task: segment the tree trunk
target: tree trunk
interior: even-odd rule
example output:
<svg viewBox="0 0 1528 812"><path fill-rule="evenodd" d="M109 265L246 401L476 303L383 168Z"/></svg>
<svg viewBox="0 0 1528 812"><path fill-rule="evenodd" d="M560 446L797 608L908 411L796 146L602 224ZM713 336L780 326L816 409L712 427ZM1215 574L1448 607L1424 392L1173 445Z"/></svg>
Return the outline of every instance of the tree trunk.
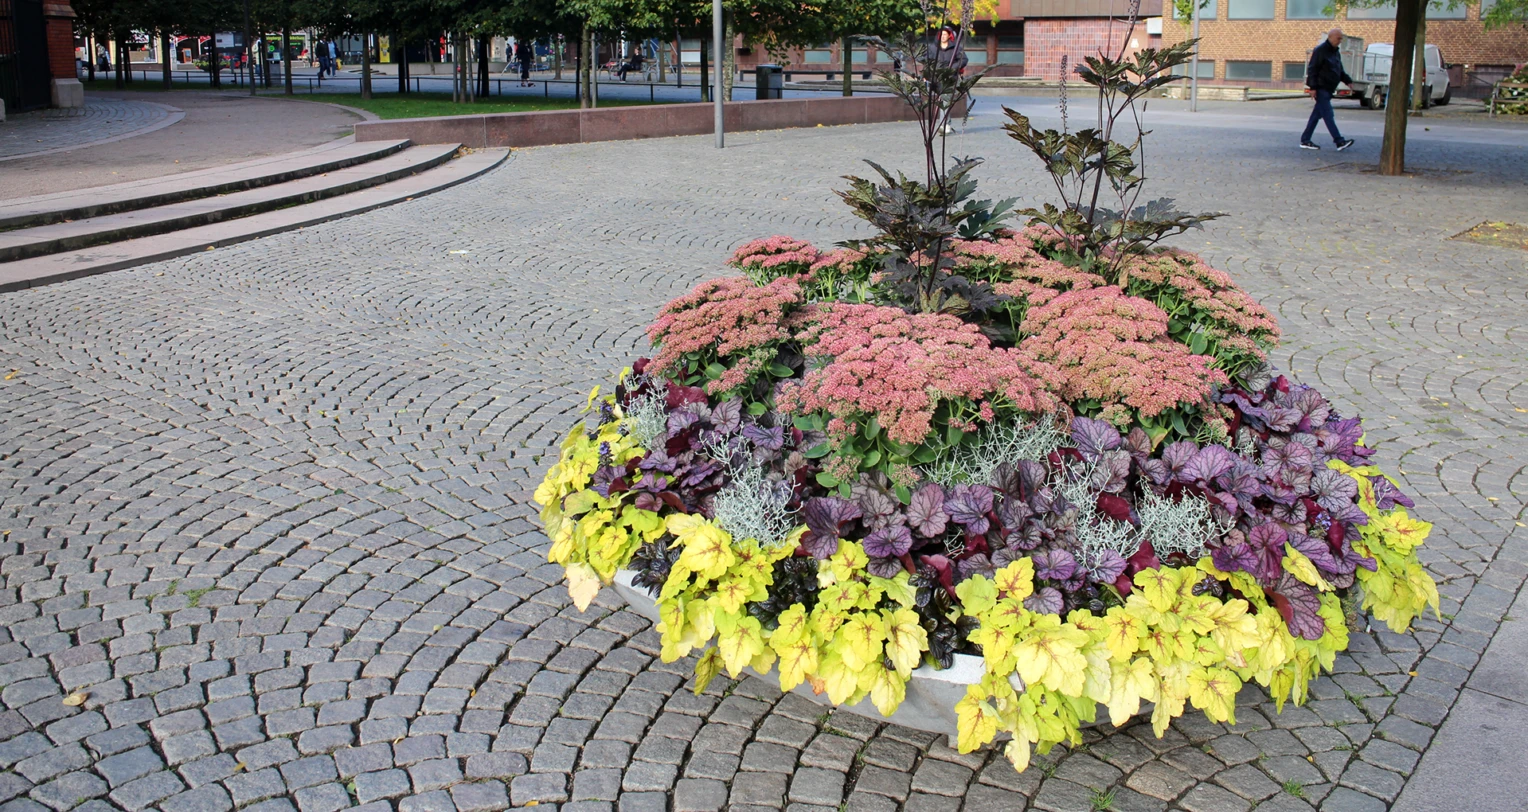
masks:
<svg viewBox="0 0 1528 812"><path fill-rule="evenodd" d="M284 91L285 95L293 95L293 84L291 70L290 24L284 24L282 31L282 56Z"/></svg>
<svg viewBox="0 0 1528 812"><path fill-rule="evenodd" d="M656 51L657 67L657 82L660 84L666 83L667 71L667 59L669 50L667 45L658 40L659 46Z"/></svg>
<svg viewBox="0 0 1528 812"><path fill-rule="evenodd" d="M1396 92L1403 94L1412 68L1412 60L1420 8L1424 0L1398 0L1390 84L1393 99L1387 106L1380 162L1380 174L1393 176L1405 174L1405 134L1408 115L1404 95L1398 100L1393 98Z"/></svg>
<svg viewBox="0 0 1528 812"><path fill-rule="evenodd" d="M733 87L736 71L736 57L735 36L732 18L732 14L724 9L724 29L722 49L719 55L719 67L723 67L722 81L723 101L733 101Z"/></svg>
<svg viewBox="0 0 1528 812"><path fill-rule="evenodd" d="M844 73L842 79L842 95L848 97L853 95L852 81L853 55L852 40L850 36L844 34L841 44L841 60L843 64Z"/></svg>
<svg viewBox="0 0 1528 812"><path fill-rule="evenodd" d="M172 78L171 49L170 36L168 32L164 30L160 36L161 63L162 75L162 83L165 90L170 90L172 86Z"/></svg>
<svg viewBox="0 0 1528 812"><path fill-rule="evenodd" d="M589 108L591 104L590 81L592 77L591 64L593 60L592 49L592 34L587 23L583 26L579 48L579 56L577 65L580 108Z"/></svg>
<svg viewBox="0 0 1528 812"><path fill-rule="evenodd" d="M123 88L130 75L125 78L125 74L130 73L124 64L125 58L127 52L123 41L125 36L124 32L118 31L114 33L115 42L117 47L116 62L115 85L118 89Z"/></svg>
<svg viewBox="0 0 1528 812"><path fill-rule="evenodd" d="M210 79L210 86L214 89L221 89L221 62L216 43L216 33L212 31L209 41L210 54L204 51L204 56L207 60Z"/></svg>
<svg viewBox="0 0 1528 812"><path fill-rule="evenodd" d="M362 56L362 71L360 85L360 95L363 100L368 100L372 98L372 67L371 34L362 34L363 41Z"/></svg>
<svg viewBox="0 0 1528 812"><path fill-rule="evenodd" d="M598 108L598 85L600 81L600 64L598 60L600 44L598 33L592 31L590 54L591 58L590 67L590 109Z"/></svg>
<svg viewBox="0 0 1528 812"><path fill-rule="evenodd" d="M708 41L705 37L701 39L700 60L701 102L710 102L710 93L712 86L710 78L708 59Z"/></svg>
<svg viewBox="0 0 1528 812"><path fill-rule="evenodd" d="M561 35L557 35L552 42L554 54L554 79L558 80L562 80L563 68L564 44Z"/></svg>
<svg viewBox="0 0 1528 812"><path fill-rule="evenodd" d="M1413 51L1413 88L1411 96L1411 105L1413 110L1420 110L1426 107L1430 101L1425 86L1428 77L1425 56L1426 32L1426 4L1420 8L1416 29L1416 39Z"/></svg>
<svg viewBox="0 0 1528 812"><path fill-rule="evenodd" d="M490 96L490 57L491 41L487 35L480 35L478 39L478 96L486 98Z"/></svg>

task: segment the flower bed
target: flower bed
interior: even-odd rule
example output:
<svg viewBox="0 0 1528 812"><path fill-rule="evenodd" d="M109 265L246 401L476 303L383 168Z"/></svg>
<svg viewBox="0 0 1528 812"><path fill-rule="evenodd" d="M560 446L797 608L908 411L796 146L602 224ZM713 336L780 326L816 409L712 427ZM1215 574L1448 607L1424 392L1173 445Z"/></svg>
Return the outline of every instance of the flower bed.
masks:
<svg viewBox="0 0 1528 812"><path fill-rule="evenodd" d="M1308 685L1347 645L1349 623L1365 612L1400 632L1439 595L1415 554L1431 526L1410 517L1411 501L1374 465L1359 420L1269 366L1278 322L1230 278L1192 255L1153 246L1220 214L1184 215L1165 199L1137 205L1142 179L1135 145L1109 140L1113 122L1190 58L1191 43L1090 60L1075 72L1103 93L1099 129L1068 131L1039 130L1013 110L1004 130L1042 159L1066 205L1027 209L1022 231L1001 226L1013 201L975 201L974 159L948 164L934 142L975 80L940 65L910 41L923 80L886 79L922 115L926 183L874 166L881 181L854 178L840 196L877 234L827 250L781 235L744 244L730 262L743 275L706 282L665 306L648 332L655 352L621 373L611 395L590 394L593 417L568 437L535 497L574 602L582 610L617 574L653 596L664 661L695 655L697 692L719 673L777 672L782 690L804 686L838 706L868 702L888 717L906 700L913 671L980 660L981 673L952 704L962 752L1009 733L1008 757L1023 770L1033 750L1073 742L1102 707L1117 726L1149 704L1157 736L1191 705L1218 722L1234 722L1236 693L1249 681L1265 686L1279 704L1304 701Z"/></svg>
<svg viewBox="0 0 1528 812"><path fill-rule="evenodd" d="M786 691L804 682L839 705L870 698L887 715L902 701L908 675L921 664L948 667L957 652L982 655L987 673L960 704L960 748L978 747L1003 729L1016 737L1009 754L1022 767L1030 745L1072 741L1100 702L1118 724L1149 700L1157 733L1189 703L1217 721L1233 721L1236 691L1253 680L1283 700L1303 701L1307 683L1347 645L1347 613L1367 610L1399 632L1437 595L1414 553L1430 526L1407 515L1411 502L1368 459L1358 418L1342 416L1319 392L1270 373L1264 356L1278 336L1275 320L1229 280L1185 254L1152 255L1118 285L1033 269L1054 248L1038 228L964 251L982 257L985 273L1022 279L1020 338L1014 346L996 346L976 326L952 317L829 297L817 249L779 237L740 248L734 262L750 275L706 283L665 307L650 331L657 353L623 373L614 393L589 399L598 416L569 436L538 494L555 561L566 566L570 591L581 609L623 567L656 596L665 660L698 653L698 687L721 671L776 670Z"/></svg>

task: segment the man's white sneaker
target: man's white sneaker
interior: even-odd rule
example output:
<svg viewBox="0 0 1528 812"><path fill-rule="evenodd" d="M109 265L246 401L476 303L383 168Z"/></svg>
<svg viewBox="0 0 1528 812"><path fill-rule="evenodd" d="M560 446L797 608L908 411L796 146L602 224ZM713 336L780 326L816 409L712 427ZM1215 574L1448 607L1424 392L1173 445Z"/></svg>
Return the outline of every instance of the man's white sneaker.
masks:
<svg viewBox="0 0 1528 812"><path fill-rule="evenodd" d="M1343 151L1352 146L1356 142L1352 139L1347 139L1337 144L1336 149L1338 152Z"/></svg>

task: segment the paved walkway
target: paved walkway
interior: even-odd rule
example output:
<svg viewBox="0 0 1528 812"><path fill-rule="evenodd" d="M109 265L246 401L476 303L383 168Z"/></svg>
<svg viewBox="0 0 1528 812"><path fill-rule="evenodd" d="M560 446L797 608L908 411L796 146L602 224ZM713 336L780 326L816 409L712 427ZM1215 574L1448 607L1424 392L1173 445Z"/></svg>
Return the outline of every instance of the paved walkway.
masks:
<svg viewBox="0 0 1528 812"><path fill-rule="evenodd" d="M346 220L106 276L0 296L0 551L0 793L49 805L208 810L265 803L264 809L497 809L508 803L573 810L710 808L1052 810L1382 810L1452 753L1456 796L1412 808L1515 809L1521 752L1522 623L1501 624L1528 571L1522 524L1528 488L1525 255L1446 239L1483 219L1528 220L1528 149L1489 144L1491 133L1412 143L1415 163L1470 173L1392 180L1318 167L1375 160L1378 142L1355 120L1359 146L1341 155L1294 150L1299 109L1274 129L1152 103L1159 135L1147 169L1190 208L1235 212L1189 240L1277 311L1288 336L1278 362L1369 422L1369 439L1436 528L1423 556L1441 583L1444 615L1407 634L1360 633L1306 705L1280 714L1250 689L1231 729L1190 713L1159 741L1145 724L1089 733L1087 747L1053 753L1019 775L994 751L961 756L933 737L822 709L756 680L717 684L697 698L684 686L692 663L660 664L654 631L608 596L586 614L570 607L529 496L589 391L637 353L659 304L718 273L731 246L778 232L828 243L859 231L830 190L865 157L912 170L920 161L911 126L892 124L737 135L718 153L708 137L526 149L494 173L455 189ZM1048 183L1001 133L991 107L951 147L990 158L978 172L987 193L1043 199ZM1494 715L1495 739L1466 726Z"/></svg>
<svg viewBox="0 0 1528 812"><path fill-rule="evenodd" d="M167 118L132 129L97 116L53 116L60 111L17 116L23 135L10 136L12 121L0 126L0 199L9 199L152 178L302 150L346 136L360 116L332 105L264 98L215 91L126 92L88 92L86 113L99 109L127 111L158 111L163 116L184 116L164 127ZM19 155L31 146L48 153L3 160L7 149ZM24 144L7 142L12 137L31 140ZM106 143L96 143L104 137L113 139Z"/></svg>
<svg viewBox="0 0 1528 812"><path fill-rule="evenodd" d="M95 144L150 131L165 124L180 111L168 105L138 100L98 97L92 94L82 108L49 109L9 115L0 130L0 161L37 153L52 152ZM6 166L7 171L14 170L14 166Z"/></svg>

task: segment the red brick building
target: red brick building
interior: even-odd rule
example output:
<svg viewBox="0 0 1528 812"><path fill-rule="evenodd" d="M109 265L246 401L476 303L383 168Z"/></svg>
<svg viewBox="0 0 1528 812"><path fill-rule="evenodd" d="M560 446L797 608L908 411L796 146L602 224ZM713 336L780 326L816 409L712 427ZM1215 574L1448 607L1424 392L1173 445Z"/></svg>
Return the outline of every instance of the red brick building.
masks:
<svg viewBox="0 0 1528 812"><path fill-rule="evenodd" d="M1393 43L1395 6L1367 9L1351 8L1335 14L1324 13L1331 0L1206 0L1200 11L1200 79L1211 83L1274 88L1302 88L1308 51L1334 26L1369 43ZM1450 83L1464 90L1480 90L1528 59L1528 27L1514 26L1487 32L1480 21L1481 5L1476 1L1452 10L1435 0L1428 10L1427 41L1438 46L1445 62L1455 65ZM1164 43L1171 44L1190 37L1189 21L1170 18L1164 21Z"/></svg>
<svg viewBox="0 0 1528 812"><path fill-rule="evenodd" d="M73 33L74 12L68 0L0 0L0 102L5 110L18 111L48 106L71 107L83 105L83 89L77 78Z"/></svg>

